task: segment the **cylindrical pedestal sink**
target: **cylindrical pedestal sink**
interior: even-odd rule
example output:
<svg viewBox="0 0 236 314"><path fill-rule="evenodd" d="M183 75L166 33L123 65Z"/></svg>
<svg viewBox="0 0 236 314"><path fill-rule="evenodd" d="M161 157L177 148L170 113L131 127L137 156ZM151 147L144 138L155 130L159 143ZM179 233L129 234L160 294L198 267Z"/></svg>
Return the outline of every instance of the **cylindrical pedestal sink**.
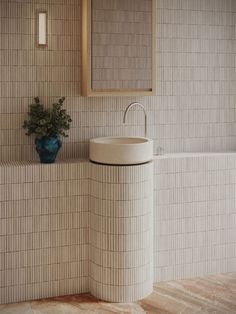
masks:
<svg viewBox="0 0 236 314"><path fill-rule="evenodd" d="M150 162L145 164L132 166L118 166L91 164L90 183L90 291L96 297L106 301L115 302L131 302L143 298L152 292L153 286L153 164Z"/></svg>

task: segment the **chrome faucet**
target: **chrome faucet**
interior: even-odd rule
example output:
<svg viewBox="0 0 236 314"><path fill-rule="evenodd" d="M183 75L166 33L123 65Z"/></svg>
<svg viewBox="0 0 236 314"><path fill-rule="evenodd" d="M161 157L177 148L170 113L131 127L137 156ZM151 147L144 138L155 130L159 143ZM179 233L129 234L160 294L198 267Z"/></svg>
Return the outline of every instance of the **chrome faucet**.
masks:
<svg viewBox="0 0 236 314"><path fill-rule="evenodd" d="M145 137L147 137L147 115L145 109L145 107L140 103L138 102L134 102L129 105L127 107L124 113L123 119L123 123L127 122L126 121L126 116L128 112L132 107L136 105L142 108L143 111L145 116Z"/></svg>

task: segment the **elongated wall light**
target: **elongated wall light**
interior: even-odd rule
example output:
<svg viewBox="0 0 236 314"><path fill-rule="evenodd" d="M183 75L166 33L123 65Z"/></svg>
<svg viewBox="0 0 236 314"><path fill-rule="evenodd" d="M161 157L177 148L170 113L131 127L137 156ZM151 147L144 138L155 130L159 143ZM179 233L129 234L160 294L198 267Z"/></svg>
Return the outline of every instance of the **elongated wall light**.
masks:
<svg viewBox="0 0 236 314"><path fill-rule="evenodd" d="M38 11L36 15L36 46L39 47L47 47L47 12L45 11Z"/></svg>

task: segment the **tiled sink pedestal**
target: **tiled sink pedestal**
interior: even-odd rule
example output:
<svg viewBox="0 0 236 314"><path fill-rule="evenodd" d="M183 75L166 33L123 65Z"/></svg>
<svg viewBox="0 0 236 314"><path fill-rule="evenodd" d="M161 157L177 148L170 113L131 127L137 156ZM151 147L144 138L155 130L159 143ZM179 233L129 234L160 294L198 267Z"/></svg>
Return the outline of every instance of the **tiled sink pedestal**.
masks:
<svg viewBox="0 0 236 314"><path fill-rule="evenodd" d="M132 166L108 166L95 164L91 164L90 171L90 224L89 228L90 232L90 250L89 254L90 262L90 292L95 296L106 301L119 302L130 302L143 298L152 292L153 286L153 164L149 163L144 165Z"/></svg>

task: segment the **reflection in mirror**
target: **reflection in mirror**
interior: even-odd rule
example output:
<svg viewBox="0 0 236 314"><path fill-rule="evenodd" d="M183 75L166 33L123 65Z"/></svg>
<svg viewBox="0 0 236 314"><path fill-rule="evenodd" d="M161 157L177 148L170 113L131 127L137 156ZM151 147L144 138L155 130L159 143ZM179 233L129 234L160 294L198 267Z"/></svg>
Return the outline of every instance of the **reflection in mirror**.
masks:
<svg viewBox="0 0 236 314"><path fill-rule="evenodd" d="M154 92L155 78L155 10L154 0L83 0L84 4L82 8L82 28L83 36L87 36L86 41L82 40L82 53L88 56L82 55L82 82L87 79L87 84L83 83L83 94L119 94L123 92L127 94L151 94Z"/></svg>

